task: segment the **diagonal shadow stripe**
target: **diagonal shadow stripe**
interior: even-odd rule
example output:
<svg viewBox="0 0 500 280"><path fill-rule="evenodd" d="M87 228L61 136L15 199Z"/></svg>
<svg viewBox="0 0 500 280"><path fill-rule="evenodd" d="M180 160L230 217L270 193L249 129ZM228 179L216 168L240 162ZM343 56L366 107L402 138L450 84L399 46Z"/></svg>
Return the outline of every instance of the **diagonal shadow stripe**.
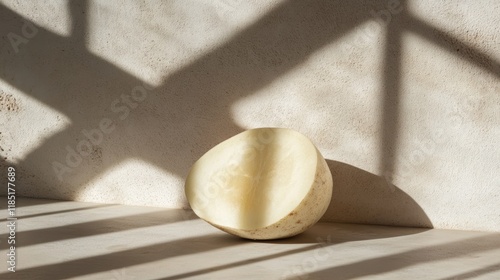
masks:
<svg viewBox="0 0 500 280"><path fill-rule="evenodd" d="M467 272L440 279L438 280L454 280L461 279L459 280L470 279L475 279L479 276L481 275L488 274L498 271L500 271L500 263L495 264L491 265L485 267Z"/></svg>
<svg viewBox="0 0 500 280"><path fill-rule="evenodd" d="M440 47L452 54L454 54L478 67L487 71L498 78L500 78L500 62L490 55L481 50L478 49L451 36L444 31L434 26L431 26L427 24L420 19L410 15L411 18L404 27L409 31L414 33Z"/></svg>
<svg viewBox="0 0 500 280"><path fill-rule="evenodd" d="M22 231L17 232L16 236L22 241L22 246L27 246L56 241L60 241L104 234L114 233L127 230L163 225L186 220L197 219L193 212L189 210L176 210L169 209L152 212L141 214L129 215L122 217L116 217L94 221L85 222L34 230Z"/></svg>
<svg viewBox="0 0 500 280"><path fill-rule="evenodd" d="M197 270L189 272L171 276L158 279L159 280L171 280L184 279L186 278L209 273L222 270L255 263L291 255L308 251L317 248L317 245L310 245L305 247L289 250L282 252L268 255L260 257L252 258L241 261L228 263L228 264L221 265L204 269Z"/></svg>
<svg viewBox="0 0 500 280"><path fill-rule="evenodd" d="M364 276L375 275L398 270L402 268L419 264L448 259L476 252L483 252L493 250L500 248L499 234L490 234L484 236L446 243L441 245L431 246L412 250L387 256L360 261L344 265L325 269L302 275L298 277L309 277L312 279L328 279L328 276L335 275L335 279L342 280L353 279L357 279Z"/></svg>
<svg viewBox="0 0 500 280"><path fill-rule="evenodd" d="M246 244L247 242L243 240L234 238L226 238L226 234L221 233L198 237L194 237L151 245L133 249L91 257L84 258L31 268L21 269L15 272L17 279L67 279L73 277L86 275L146 263L152 262L165 259L176 256L188 255L237 245ZM13 274L4 272L0 274L0 279L7 279Z"/></svg>
<svg viewBox="0 0 500 280"><path fill-rule="evenodd" d="M61 214L78 211L86 210L90 210L94 209L99 208L111 207L113 205L95 205L97 206L82 207L55 211L40 213L36 214L22 215L16 215L17 218L23 219L39 217L43 217L53 215ZM1 221L7 221L7 219L2 219Z"/></svg>

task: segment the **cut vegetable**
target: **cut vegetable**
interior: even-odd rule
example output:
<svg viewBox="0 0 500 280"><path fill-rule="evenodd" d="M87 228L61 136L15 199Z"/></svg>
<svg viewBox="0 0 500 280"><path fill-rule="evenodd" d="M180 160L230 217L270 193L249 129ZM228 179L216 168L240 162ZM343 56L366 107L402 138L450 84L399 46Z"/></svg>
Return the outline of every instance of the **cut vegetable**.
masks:
<svg viewBox="0 0 500 280"><path fill-rule="evenodd" d="M243 132L219 144L207 152L195 163L187 177L185 185L186 196L194 212L203 220L224 231L244 238L255 239L274 239L288 237L301 233L318 221L325 212L331 200L332 186L332 176L324 159L312 142L305 136L291 129L277 128L258 128Z"/></svg>

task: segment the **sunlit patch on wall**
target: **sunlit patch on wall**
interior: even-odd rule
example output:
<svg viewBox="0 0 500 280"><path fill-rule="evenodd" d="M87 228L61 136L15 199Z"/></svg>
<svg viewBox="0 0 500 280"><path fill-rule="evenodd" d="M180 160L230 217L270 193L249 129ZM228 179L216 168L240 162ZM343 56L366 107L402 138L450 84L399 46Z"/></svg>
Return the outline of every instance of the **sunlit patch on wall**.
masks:
<svg viewBox="0 0 500 280"><path fill-rule="evenodd" d="M239 0L198 1L186 5L186 1L182 0L178 1L164 1L160 3L150 2L134 2L129 5L117 5L108 1L95 1L89 3L87 25L87 49L93 54L115 65L123 71L153 85L158 85L167 77L195 62L209 53L226 44L243 30L257 21L263 15L256 5Z"/></svg>
<svg viewBox="0 0 500 280"><path fill-rule="evenodd" d="M22 160L45 142L49 138L67 128L71 123L70 119L64 115L27 94L25 94L13 87L5 84L0 84L0 152L2 159L14 163L18 162ZM11 121L15 118L16 122Z"/></svg>
<svg viewBox="0 0 500 280"><path fill-rule="evenodd" d="M14 11L24 18L30 23L48 30L58 35L66 37L70 35L71 29L71 18L67 8L67 1L2 1L2 5L3 5ZM21 36L23 26L19 26L18 30L13 30L11 31Z"/></svg>
<svg viewBox="0 0 500 280"><path fill-rule="evenodd" d="M159 167L142 160L134 158L130 158L123 161L98 175L92 180L78 189L73 200L104 203L114 203L132 205L137 205L179 208L187 208L188 206L185 198L182 178L179 177ZM134 177L133 181L130 180L130 176Z"/></svg>

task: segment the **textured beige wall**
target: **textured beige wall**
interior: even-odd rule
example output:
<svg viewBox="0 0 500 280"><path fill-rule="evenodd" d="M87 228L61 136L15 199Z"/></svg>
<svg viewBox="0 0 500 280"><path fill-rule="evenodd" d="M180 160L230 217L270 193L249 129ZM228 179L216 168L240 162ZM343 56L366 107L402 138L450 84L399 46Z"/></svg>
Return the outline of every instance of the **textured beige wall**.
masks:
<svg viewBox="0 0 500 280"><path fill-rule="evenodd" d="M333 201L323 220L334 221L500 231L500 34L500 3L496 1L359 1L253 1L231 0L203 1L4 1L0 5L0 151L3 166L14 165L18 170L18 195L75 200L187 208L183 190L183 181L192 163L215 144L245 129L266 126L290 127L310 137L327 159L334 178Z"/></svg>

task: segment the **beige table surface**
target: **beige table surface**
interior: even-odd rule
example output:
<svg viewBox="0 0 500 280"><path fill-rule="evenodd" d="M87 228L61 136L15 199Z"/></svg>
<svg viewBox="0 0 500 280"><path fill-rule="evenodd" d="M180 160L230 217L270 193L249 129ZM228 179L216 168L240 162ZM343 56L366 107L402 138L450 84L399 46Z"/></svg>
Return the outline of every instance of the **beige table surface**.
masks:
<svg viewBox="0 0 500 280"><path fill-rule="evenodd" d="M192 279L411 279L500 279L500 233L407 228L346 224L320 223L301 235L284 240L260 242L244 240L219 231L198 218L190 211L148 207L114 205L21 198L17 198L16 259L16 273L7 271L7 220L6 200L3 196L0 212L2 221L0 258L1 262L0 279Z"/></svg>

